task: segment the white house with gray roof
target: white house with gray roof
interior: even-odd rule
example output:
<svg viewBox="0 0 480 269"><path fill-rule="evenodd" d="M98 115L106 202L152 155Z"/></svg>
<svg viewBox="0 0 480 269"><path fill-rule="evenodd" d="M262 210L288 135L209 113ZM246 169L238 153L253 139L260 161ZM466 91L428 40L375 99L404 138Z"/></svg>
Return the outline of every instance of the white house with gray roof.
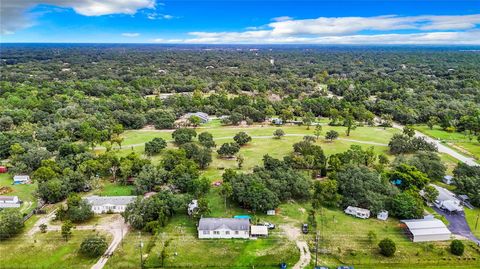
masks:
<svg viewBox="0 0 480 269"><path fill-rule="evenodd" d="M128 204L134 202L137 197L135 196L89 196L84 198L92 207L92 211L97 214L100 214L109 212L116 213L120 213L124 212Z"/></svg>
<svg viewBox="0 0 480 269"><path fill-rule="evenodd" d="M233 238L248 239L250 234L250 219L220 218L201 218L198 225L198 235L199 239L228 239Z"/></svg>

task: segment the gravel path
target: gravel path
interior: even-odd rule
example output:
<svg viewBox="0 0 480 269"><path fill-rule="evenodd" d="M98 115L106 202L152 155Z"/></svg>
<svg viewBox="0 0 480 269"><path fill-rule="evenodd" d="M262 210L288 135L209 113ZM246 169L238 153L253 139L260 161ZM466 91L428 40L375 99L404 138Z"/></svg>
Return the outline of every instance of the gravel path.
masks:
<svg viewBox="0 0 480 269"><path fill-rule="evenodd" d="M279 227L284 230L287 236L291 241L295 241L296 245L300 252L300 256L299 260L293 267L293 269L302 269L307 267L310 263L311 259L311 255L307 242L301 240L301 235L300 228L294 227L290 225L286 224L288 225L283 225Z"/></svg>
<svg viewBox="0 0 480 269"><path fill-rule="evenodd" d="M107 262L109 258L114 252L125 236L129 230L129 226L124 222L123 218L119 215L114 217L106 223L104 223L97 225L83 225L75 226L74 230L102 230L107 232L111 234L113 238L110 244L104 254L90 269L100 269L104 267ZM56 210L39 219L32 228L27 234L31 236L40 231L39 225L43 224L47 224L47 231L61 231L61 225L53 225L48 223L55 217Z"/></svg>

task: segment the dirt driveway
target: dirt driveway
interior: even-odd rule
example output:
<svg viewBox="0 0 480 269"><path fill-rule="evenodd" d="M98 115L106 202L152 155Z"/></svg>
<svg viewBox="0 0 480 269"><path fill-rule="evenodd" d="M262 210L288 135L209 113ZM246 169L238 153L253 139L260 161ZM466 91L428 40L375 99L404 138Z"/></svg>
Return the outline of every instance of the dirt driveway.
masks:
<svg viewBox="0 0 480 269"><path fill-rule="evenodd" d="M300 258L298 262L294 265L293 269L301 269L305 268L310 264L311 258L311 254L308 245L306 241L301 240L301 232L299 227L295 227L288 224L286 225L282 225L281 224L280 229L284 230L287 236L290 240L295 241L296 245L300 252Z"/></svg>

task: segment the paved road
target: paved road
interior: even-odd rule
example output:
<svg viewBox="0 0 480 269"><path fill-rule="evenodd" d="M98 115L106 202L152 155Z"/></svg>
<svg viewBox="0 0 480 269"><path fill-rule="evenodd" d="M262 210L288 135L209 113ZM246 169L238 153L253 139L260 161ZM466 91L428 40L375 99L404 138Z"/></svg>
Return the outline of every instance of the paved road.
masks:
<svg viewBox="0 0 480 269"><path fill-rule="evenodd" d="M438 213L444 216L449 221L449 225L448 227L451 232L456 235L459 235L477 243L480 243L480 239L476 238L471 231L470 227L466 221L464 212L460 212L455 214L449 214L435 207L432 208Z"/></svg>
<svg viewBox="0 0 480 269"><path fill-rule="evenodd" d="M447 154L458 160L467 164L471 166L479 166L480 164L470 157L467 157L461 154L447 146L443 144L438 140L432 138L418 131L415 131L415 136L418 137L422 137L427 141L436 145L438 149L439 152ZM398 123L393 123L393 127L402 130L405 126Z"/></svg>

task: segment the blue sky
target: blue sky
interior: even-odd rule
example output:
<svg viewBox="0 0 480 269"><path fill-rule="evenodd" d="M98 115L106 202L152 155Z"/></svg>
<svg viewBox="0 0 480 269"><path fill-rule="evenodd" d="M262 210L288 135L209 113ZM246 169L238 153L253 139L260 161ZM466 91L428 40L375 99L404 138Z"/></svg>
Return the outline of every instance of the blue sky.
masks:
<svg viewBox="0 0 480 269"><path fill-rule="evenodd" d="M1 42L42 42L149 43L294 43L331 44L480 44L480 0L459 1L455 0L420 0L412 1L402 0L372 1L366 0L348 1L344 0L330 1L252 1L205 1L191 0L187 1L133 0L2 0L1 13Z"/></svg>

